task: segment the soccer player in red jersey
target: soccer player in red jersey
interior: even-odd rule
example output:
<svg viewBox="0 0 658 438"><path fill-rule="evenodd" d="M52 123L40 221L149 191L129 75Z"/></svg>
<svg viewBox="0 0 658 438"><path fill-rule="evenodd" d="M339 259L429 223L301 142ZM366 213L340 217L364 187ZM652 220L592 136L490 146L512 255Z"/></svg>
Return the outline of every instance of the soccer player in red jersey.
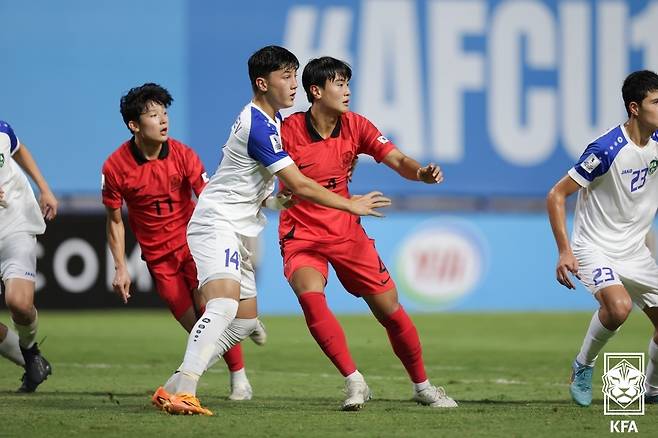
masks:
<svg viewBox="0 0 658 438"><path fill-rule="evenodd" d="M455 401L446 395L443 389L431 385L427 378L423 362L420 342L415 326L399 302L396 287L375 248L374 241L367 236L358 217L348 213L301 200L280 214L279 235L284 264L284 272L302 307L309 330L323 351L346 379L346 396L342 410L359 410L370 397L370 390L351 357L342 327L327 305L324 292L330 262L346 291L364 299L377 319L385 328L394 351L405 367L414 385L414 401L435 407L457 407ZM433 184L441 182L443 178L440 168L434 164L423 166L403 153L363 116L349 111L351 68L344 62L328 56L309 61L303 72L302 80L311 108L306 112L298 112L285 119L282 128L283 145L302 173L339 195L349 197L348 176L352 162L358 154L364 153L385 164L407 179Z"/></svg>
<svg viewBox="0 0 658 438"><path fill-rule="evenodd" d="M196 267L187 245L186 228L195 206L192 196L192 191L198 197L208 180L200 159L191 148L168 136L169 123L167 109L173 100L168 91L157 84L149 83L132 89L121 99L121 114L133 137L112 153L103 165L102 178L102 197L107 213L107 239L114 259L116 272L112 285L126 304L130 296L130 278L125 259L125 233L121 210L123 201L127 203L129 223L142 250L142 255L154 279L157 291L181 325L189 333L197 319L197 313L205 304L197 300L198 294L193 293L197 286ZM244 400L252 398L252 389L246 376L240 343L236 345L223 356L231 372L231 400ZM261 324L251 338L257 343L264 343L265 335Z"/></svg>

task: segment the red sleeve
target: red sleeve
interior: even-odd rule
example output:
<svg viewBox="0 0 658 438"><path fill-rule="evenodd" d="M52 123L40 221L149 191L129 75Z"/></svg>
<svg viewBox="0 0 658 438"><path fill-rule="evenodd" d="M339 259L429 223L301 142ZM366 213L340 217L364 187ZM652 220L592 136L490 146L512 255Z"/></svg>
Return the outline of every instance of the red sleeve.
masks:
<svg viewBox="0 0 658 438"><path fill-rule="evenodd" d="M359 148L358 153L364 153L373 157L377 162L381 162L390 151L397 147L389 140L366 118L354 113L356 125L358 132L358 140Z"/></svg>
<svg viewBox="0 0 658 438"><path fill-rule="evenodd" d="M185 162L186 176L196 196L198 197L208 181L208 178L203 165L198 155L189 147L185 149Z"/></svg>
<svg viewBox="0 0 658 438"><path fill-rule="evenodd" d="M121 208L123 201L118 184L117 179L108 161L106 161L103 166L101 180L102 200L103 204L109 208L116 209Z"/></svg>

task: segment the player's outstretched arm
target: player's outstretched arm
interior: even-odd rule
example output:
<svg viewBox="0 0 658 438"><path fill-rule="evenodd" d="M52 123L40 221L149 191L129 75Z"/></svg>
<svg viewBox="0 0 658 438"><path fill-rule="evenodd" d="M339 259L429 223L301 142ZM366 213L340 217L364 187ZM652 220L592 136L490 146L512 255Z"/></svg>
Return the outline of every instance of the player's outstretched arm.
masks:
<svg viewBox="0 0 658 438"><path fill-rule="evenodd" d="M569 274L570 273L579 278L578 271L578 262L573 253L571 248L567 231L566 220L566 198L580 189L582 187L567 174L548 192L546 203L549 219L555 240L558 248L559 258L556 269L556 278L559 283L570 289L576 289L572 281Z"/></svg>
<svg viewBox="0 0 658 438"><path fill-rule="evenodd" d="M366 195L349 199L340 196L328 190L301 173L295 164L291 164L278 172L276 174L286 187L296 195L307 200L329 207L349 212L361 216L369 216L384 217L377 209L389 206L392 202L379 192L371 192Z"/></svg>
<svg viewBox="0 0 658 438"><path fill-rule="evenodd" d="M115 275L112 283L113 289L121 298L125 305L130 297L130 287L131 281L125 259L125 231L120 208L115 209L106 207L106 231L107 241L115 263Z"/></svg>
<svg viewBox="0 0 658 438"><path fill-rule="evenodd" d="M410 180L419 181L429 184L436 184L443 181L443 176L441 168L433 162L423 167L417 161L401 152L398 148L394 148L384 157L383 161L386 165L394 170L403 177Z"/></svg>
<svg viewBox="0 0 658 438"><path fill-rule="evenodd" d="M13 158L19 165L31 178L38 187L40 192L39 203L42 213L45 219L50 220L54 219L57 214L58 201L52 192L27 147L22 143L18 150L14 153Z"/></svg>

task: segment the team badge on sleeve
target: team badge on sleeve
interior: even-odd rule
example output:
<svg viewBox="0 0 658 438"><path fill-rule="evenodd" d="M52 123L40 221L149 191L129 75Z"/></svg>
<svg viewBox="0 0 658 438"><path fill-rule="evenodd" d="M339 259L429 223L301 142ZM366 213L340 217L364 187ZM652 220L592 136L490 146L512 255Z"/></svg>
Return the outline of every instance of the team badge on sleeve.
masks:
<svg viewBox="0 0 658 438"><path fill-rule="evenodd" d="M105 176L102 172L101 177L101 190L104 190L105 188Z"/></svg>
<svg viewBox="0 0 658 438"><path fill-rule="evenodd" d="M377 139L380 143L385 144L389 142L389 140L384 136L382 135L377 138Z"/></svg>
<svg viewBox="0 0 658 438"><path fill-rule="evenodd" d="M201 177L204 182L204 183L208 183L209 181L209 179L206 172L203 172L201 176Z"/></svg>
<svg viewBox="0 0 658 438"><path fill-rule="evenodd" d="M592 173L601 163L600 159L593 153L592 153L581 163L581 167L588 173Z"/></svg>
<svg viewBox="0 0 658 438"><path fill-rule="evenodd" d="M277 153L282 152L283 150L282 144L279 136L275 134L273 134L269 136L274 152Z"/></svg>
<svg viewBox="0 0 658 438"><path fill-rule="evenodd" d="M5 162L5 160L4 153L0 153L0 167L3 167Z"/></svg>

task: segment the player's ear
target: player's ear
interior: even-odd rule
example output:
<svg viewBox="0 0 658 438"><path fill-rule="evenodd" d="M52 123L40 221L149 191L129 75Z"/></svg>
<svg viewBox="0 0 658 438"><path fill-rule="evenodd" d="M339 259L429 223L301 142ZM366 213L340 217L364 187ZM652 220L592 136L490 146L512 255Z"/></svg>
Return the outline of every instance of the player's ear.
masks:
<svg viewBox="0 0 658 438"><path fill-rule="evenodd" d="M311 95L313 96L314 100L317 100L321 98L322 94L322 89L317 85L311 85L310 88Z"/></svg>
<svg viewBox="0 0 658 438"><path fill-rule="evenodd" d="M134 133L139 132L139 123L131 120L131 121L128 122L128 126L130 130Z"/></svg>
<svg viewBox="0 0 658 438"><path fill-rule="evenodd" d="M635 116L638 116L639 110L639 105L638 103L633 101L634 102L630 102L629 107L630 113Z"/></svg>
<svg viewBox="0 0 658 438"><path fill-rule="evenodd" d="M259 91L263 93L266 93L268 89L268 84L266 79L262 77L258 77L255 81L256 86Z"/></svg>

